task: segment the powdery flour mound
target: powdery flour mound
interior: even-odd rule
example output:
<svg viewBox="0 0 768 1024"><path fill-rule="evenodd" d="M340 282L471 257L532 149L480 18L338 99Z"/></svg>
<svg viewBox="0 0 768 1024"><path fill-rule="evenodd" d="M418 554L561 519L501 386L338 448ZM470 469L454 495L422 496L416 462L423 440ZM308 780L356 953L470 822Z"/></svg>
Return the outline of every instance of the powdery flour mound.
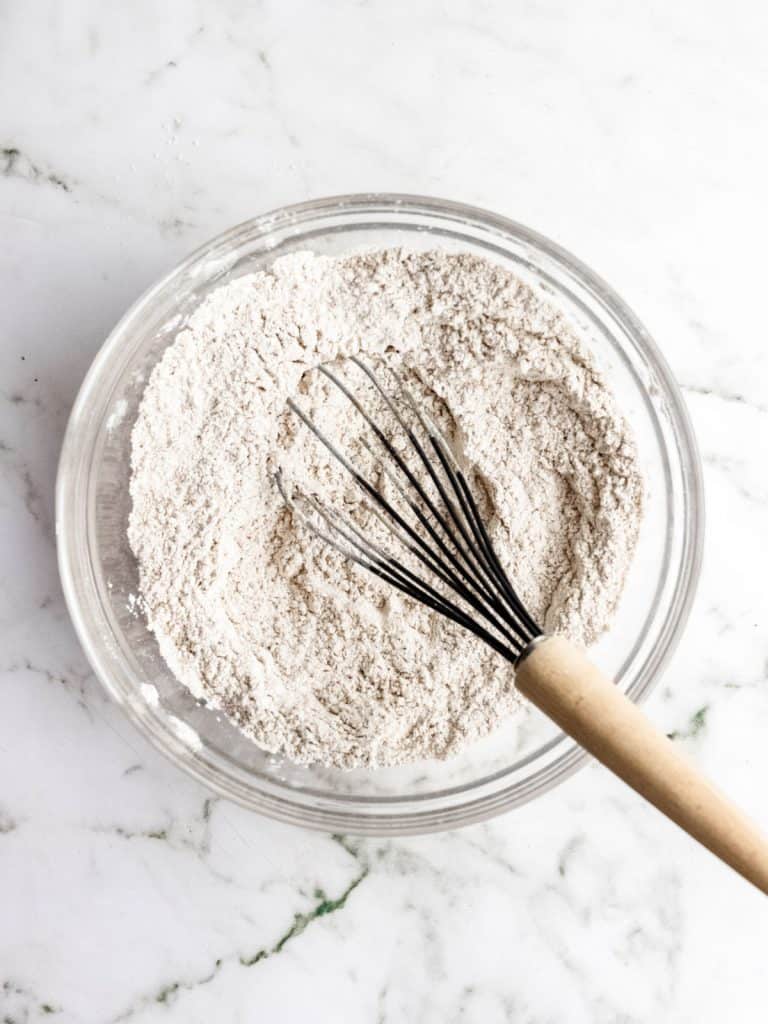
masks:
<svg viewBox="0 0 768 1024"><path fill-rule="evenodd" d="M633 438L592 358L562 317L507 271L474 255L386 250L336 259L303 253L281 258L271 268L220 287L205 300L155 367L143 397L132 440L130 543L137 557L146 617L170 669L195 695L223 711L262 747L300 762L342 767L395 765L424 758L445 758L491 730L518 705L512 667L479 640L349 563L310 534L283 502L272 480L276 468L340 508L359 500L353 484L330 465L324 451L284 405L295 394L330 436L353 444L361 429L341 395L317 383L316 364L356 353L374 358L384 352L451 437L463 460L474 466L490 534L521 596L541 625L589 645L609 625L635 548L642 511L642 486Z"/></svg>

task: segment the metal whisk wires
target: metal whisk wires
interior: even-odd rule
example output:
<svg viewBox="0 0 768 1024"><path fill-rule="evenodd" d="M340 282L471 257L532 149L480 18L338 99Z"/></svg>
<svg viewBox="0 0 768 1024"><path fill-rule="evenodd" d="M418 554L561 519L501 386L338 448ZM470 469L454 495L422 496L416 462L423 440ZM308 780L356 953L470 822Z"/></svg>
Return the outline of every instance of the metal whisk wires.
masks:
<svg viewBox="0 0 768 1024"><path fill-rule="evenodd" d="M451 445L429 415L421 409L397 373L385 364L389 386L363 360L352 356L346 361L381 401L394 432L385 430L336 372L324 364L317 369L343 395L366 430L361 443L373 460L379 475L393 490L399 500L390 500L292 398L287 405L351 477L361 492L361 502L397 546L415 560L413 569L348 516L314 496L288 486L279 470L275 479L283 499L310 531L351 561L476 635L513 664L530 642L542 632L519 599L496 554L473 495ZM395 443L396 434L406 443L404 452Z"/></svg>

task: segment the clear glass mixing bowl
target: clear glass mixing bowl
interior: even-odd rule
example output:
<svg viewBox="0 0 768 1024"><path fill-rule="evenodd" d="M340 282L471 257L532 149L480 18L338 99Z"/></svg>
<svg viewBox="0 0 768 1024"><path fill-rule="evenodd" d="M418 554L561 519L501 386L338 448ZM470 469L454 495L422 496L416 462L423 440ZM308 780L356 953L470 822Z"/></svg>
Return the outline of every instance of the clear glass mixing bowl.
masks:
<svg viewBox="0 0 768 1024"><path fill-rule="evenodd" d="M180 767L221 794L275 818L316 828L365 834L404 834L451 828L494 816L546 792L574 772L587 756L533 708L450 762L427 762L398 769L346 772L296 765L258 749L222 716L199 705L171 674L135 606L137 566L126 539L131 431L146 378L193 308L219 283L269 265L276 257L302 248L329 255L367 247L397 246L472 251L497 261L531 284L578 323L607 373L636 433L648 489L648 508L631 574L612 630L593 650L595 659L635 701L644 698L656 681L685 624L699 572L703 525L700 467L693 434L680 393L662 356L642 325L608 286L570 254L525 227L493 214L456 203L422 197L372 194L329 198L289 207L255 218L223 234L192 255L138 300L111 333L90 369L72 411L60 460L56 513L61 577L72 620L96 674L142 732Z"/></svg>

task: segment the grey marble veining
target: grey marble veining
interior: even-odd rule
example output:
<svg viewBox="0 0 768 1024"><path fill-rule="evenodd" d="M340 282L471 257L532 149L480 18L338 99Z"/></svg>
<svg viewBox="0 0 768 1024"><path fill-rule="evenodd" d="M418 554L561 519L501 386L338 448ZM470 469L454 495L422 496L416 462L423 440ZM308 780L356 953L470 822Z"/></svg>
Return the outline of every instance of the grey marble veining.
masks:
<svg viewBox="0 0 768 1024"><path fill-rule="evenodd" d="M208 236L259 211L322 194L380 189L430 193L478 203L531 225L575 251L618 289L655 335L682 385L700 443L706 478L708 531L702 583L685 638L648 706L651 715L768 828L768 624L767 563L768 349L764 309L768 96L765 11L759 4L654 3L610 9L599 3L352 3L97 5L77 1L66 5L7 3L0 13L0 984L0 1020L14 1024L257 1020L437 1024L702 1024L763 1019L768 918L766 902L593 765L544 799L493 822L450 834L388 841L310 834L259 818L202 790L150 749L101 690L78 646L64 609L55 563L52 484L66 417L85 370L113 323L142 289Z"/></svg>

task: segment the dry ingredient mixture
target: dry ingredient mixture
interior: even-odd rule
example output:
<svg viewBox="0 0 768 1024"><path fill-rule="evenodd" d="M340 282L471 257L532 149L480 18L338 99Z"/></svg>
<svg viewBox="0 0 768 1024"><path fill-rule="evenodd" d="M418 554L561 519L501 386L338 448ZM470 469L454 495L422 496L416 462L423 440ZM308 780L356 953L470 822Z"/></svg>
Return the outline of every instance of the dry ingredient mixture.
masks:
<svg viewBox="0 0 768 1024"><path fill-rule="evenodd" d="M143 607L167 664L193 694L222 711L262 747L300 762L347 768L392 765L452 755L512 714L519 702L510 665L473 636L349 563L310 534L280 497L273 480L275 469L348 511L359 498L353 484L331 466L326 452L285 408L286 397L297 394L328 435L353 446L361 428L341 395L317 382L316 365L354 353L381 355L400 369L475 473L491 535L522 598L543 627L588 644L605 630L615 609L634 550L641 518L643 489L632 435L589 352L561 315L505 269L474 255L388 249L335 259L302 252L281 258L267 271L250 274L217 289L202 303L151 374L133 433L129 540L139 562Z"/></svg>

